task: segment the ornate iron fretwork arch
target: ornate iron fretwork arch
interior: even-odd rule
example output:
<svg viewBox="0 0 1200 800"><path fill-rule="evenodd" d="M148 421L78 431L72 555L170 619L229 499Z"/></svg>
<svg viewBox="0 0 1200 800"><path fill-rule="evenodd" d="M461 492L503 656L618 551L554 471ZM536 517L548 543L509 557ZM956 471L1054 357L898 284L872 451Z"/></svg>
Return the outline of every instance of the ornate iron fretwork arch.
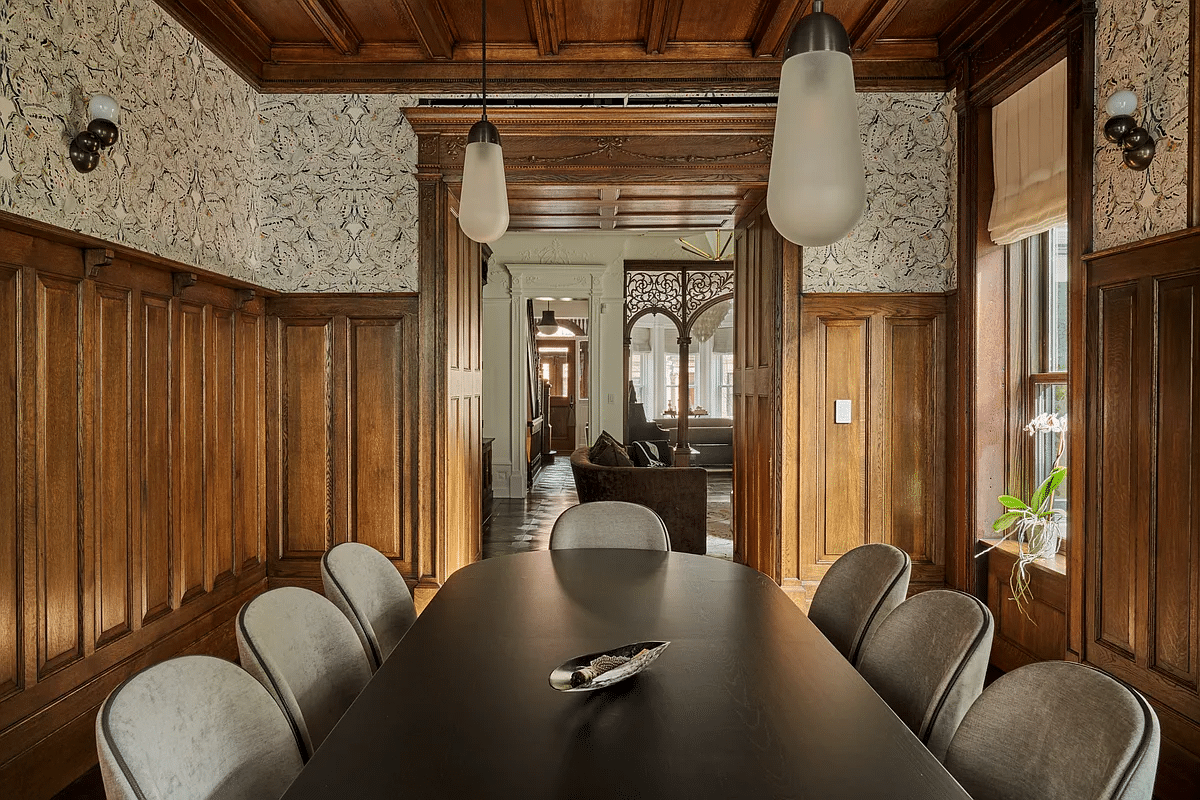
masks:
<svg viewBox="0 0 1200 800"><path fill-rule="evenodd" d="M734 276L732 269L717 267L705 262L626 262L625 279L625 346L626 386L629 380L630 339L633 327L640 318L648 314L662 314L672 321L679 332L678 340L681 363L687 364L690 353L692 327L704 312L716 304L733 298ZM687 381L680 381L678 402L680 411L678 422L675 465L689 464L691 449L688 443L688 420Z"/></svg>

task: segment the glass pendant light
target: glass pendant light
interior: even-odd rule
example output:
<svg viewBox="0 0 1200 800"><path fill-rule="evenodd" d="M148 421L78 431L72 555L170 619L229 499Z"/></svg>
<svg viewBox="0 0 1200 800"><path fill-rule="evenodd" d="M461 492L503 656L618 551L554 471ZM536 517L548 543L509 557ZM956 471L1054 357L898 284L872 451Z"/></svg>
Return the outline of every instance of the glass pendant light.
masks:
<svg viewBox="0 0 1200 800"><path fill-rule="evenodd" d="M559 325L555 317L554 311L550 307L549 301L537 325L538 331L547 336L555 334L559 330Z"/></svg>
<svg viewBox="0 0 1200 800"><path fill-rule="evenodd" d="M773 225L788 240L805 247L826 246L844 237L862 217L866 199L865 172L859 133L858 111L848 33L836 17L823 12L823 0L813 0L813 12L798 22L788 41L782 69L767 195L768 211Z"/></svg>
<svg viewBox="0 0 1200 800"><path fill-rule="evenodd" d="M471 239L480 243L491 243L505 234L509 223L509 215L502 149L498 130L487 118L486 69L487 25L487 0L482 0L482 118L470 128L466 150L459 213L459 227Z"/></svg>

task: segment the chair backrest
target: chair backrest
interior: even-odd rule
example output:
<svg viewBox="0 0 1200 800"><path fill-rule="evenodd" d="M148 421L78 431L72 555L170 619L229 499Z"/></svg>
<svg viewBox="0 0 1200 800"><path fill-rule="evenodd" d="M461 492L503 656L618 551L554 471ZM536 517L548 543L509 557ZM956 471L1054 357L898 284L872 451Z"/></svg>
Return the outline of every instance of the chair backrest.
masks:
<svg viewBox="0 0 1200 800"><path fill-rule="evenodd" d="M550 549L618 548L666 551L670 549L667 531L662 519L652 510L642 505L618 501L596 501L567 508L557 519L552 529L549 545Z"/></svg>
<svg viewBox="0 0 1200 800"><path fill-rule="evenodd" d="M808 614L809 619L852 664L856 663L863 644L883 619L906 598L911 572L911 560L905 552L889 544L875 543L854 548L840 557L830 566L814 594Z"/></svg>
<svg viewBox="0 0 1200 800"><path fill-rule="evenodd" d="M96 723L96 742L106 795L109 800L146 800L225 798L232 800L266 800L280 797L301 769L302 762L293 731L276 703L262 686L234 663L207 656L183 656L148 667L119 685L101 706Z"/></svg>
<svg viewBox="0 0 1200 800"><path fill-rule="evenodd" d="M352 624L375 670L379 667L416 620L416 613L412 597L405 582L388 558L372 547L360 543L348 542L336 546L324 554L320 563L324 593Z"/></svg>
<svg viewBox="0 0 1200 800"><path fill-rule="evenodd" d="M265 592L244 605L238 617L236 632L242 666L265 686L291 721L305 759L310 757L371 677L369 661L351 624L332 602L310 590L294 587L284 587Z"/></svg>
<svg viewBox="0 0 1200 800"><path fill-rule="evenodd" d="M964 715L982 691L991 649L994 628L991 614L985 605L973 596L953 590L933 590L916 595L902 603L886 617L864 646L857 667L861 674L937 758L944 759L947 748Z"/></svg>
<svg viewBox="0 0 1200 800"><path fill-rule="evenodd" d="M1086 666L1058 660L1024 666L997 679L967 712L945 758L945 765L974 800L1149 800L1152 795L1159 754L1160 730L1156 715L1144 697L1103 672Z"/></svg>

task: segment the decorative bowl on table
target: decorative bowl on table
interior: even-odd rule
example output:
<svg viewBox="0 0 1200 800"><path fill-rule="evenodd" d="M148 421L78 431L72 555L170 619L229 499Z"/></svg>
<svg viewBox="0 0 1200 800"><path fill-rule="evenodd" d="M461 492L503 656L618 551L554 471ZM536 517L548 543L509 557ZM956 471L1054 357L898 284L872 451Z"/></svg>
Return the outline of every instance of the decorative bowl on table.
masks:
<svg viewBox="0 0 1200 800"><path fill-rule="evenodd" d="M611 686L648 668L671 642L648 641L629 644L609 650L575 657L558 666L550 673L549 682L554 689L565 692L578 692L591 691Z"/></svg>

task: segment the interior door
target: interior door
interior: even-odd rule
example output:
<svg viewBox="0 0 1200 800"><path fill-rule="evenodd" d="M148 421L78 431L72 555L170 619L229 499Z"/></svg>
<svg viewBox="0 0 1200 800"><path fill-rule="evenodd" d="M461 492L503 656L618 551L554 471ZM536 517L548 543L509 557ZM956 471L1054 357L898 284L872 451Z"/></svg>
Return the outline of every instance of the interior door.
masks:
<svg viewBox="0 0 1200 800"><path fill-rule="evenodd" d="M540 367L542 376L550 384L549 420L551 428L551 448L557 453L571 453L574 449L576 438L576 374L575 341L569 341L546 346L540 351Z"/></svg>

